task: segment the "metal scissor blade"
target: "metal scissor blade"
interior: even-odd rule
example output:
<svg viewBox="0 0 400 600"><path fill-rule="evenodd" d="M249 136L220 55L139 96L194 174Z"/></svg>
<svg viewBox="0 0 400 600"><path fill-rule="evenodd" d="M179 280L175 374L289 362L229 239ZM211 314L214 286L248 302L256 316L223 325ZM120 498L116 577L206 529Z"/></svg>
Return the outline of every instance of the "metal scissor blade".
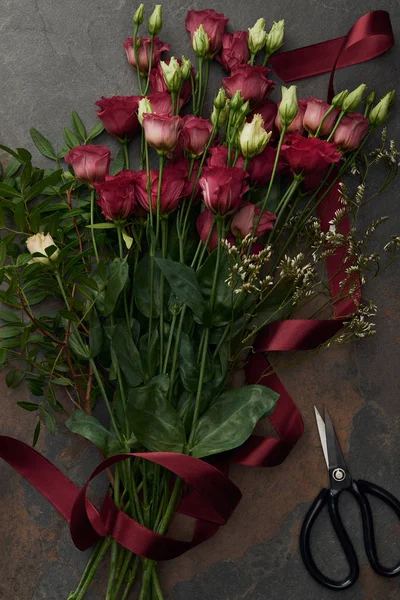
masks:
<svg viewBox="0 0 400 600"><path fill-rule="evenodd" d="M333 423L331 418L326 407L324 407L324 416L326 439L327 450L328 464L328 469L334 469L339 468L344 470L345 472L349 473L347 467L339 442L335 431Z"/></svg>
<svg viewBox="0 0 400 600"><path fill-rule="evenodd" d="M314 407L316 420L319 434L323 452L327 468L329 471L329 463L327 446L326 435L326 431L325 424L319 412L315 406Z"/></svg>

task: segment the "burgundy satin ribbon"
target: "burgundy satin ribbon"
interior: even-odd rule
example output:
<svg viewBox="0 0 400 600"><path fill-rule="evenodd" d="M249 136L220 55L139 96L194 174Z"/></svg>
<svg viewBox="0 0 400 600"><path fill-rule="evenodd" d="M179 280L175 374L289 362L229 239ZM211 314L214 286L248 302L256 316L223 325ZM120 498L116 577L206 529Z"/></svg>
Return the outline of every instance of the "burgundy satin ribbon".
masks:
<svg viewBox="0 0 400 600"><path fill-rule="evenodd" d="M270 351L305 350L315 348L338 332L345 320L355 309L361 295L354 275L343 291L341 284L345 276L341 270L346 256L346 248L340 248L326 260L333 305L333 320L287 320L272 324L262 331L256 341L256 353L245 370L248 383L262 383L281 394L271 419L279 438L269 438L253 435L239 448L220 457L221 462L218 469L207 462L185 455L174 453L140 453L117 455L102 462L95 470L81 491L43 456L22 442L6 436L0 436L0 456L40 491L70 524L72 538L79 549L86 549L102 536L110 535L122 545L137 554L155 560L164 560L175 557L214 535L220 525L227 521L240 499L241 492L222 471L227 471L227 461L250 466L274 466L282 463L303 433L303 423L297 407L276 374L270 374L270 366L263 353ZM159 535L144 527L120 511L107 493L100 512L87 500L87 488L91 480L108 467L131 456L138 456L161 465L183 479L192 491L183 497L178 511L198 519L191 542L186 542ZM335 70L371 59L387 51L394 43L389 14L384 11L374 11L360 18L346 36L276 55L271 58L273 68L285 83L331 71L328 97L333 96L333 78ZM336 185L320 204L319 213L323 230L327 230L336 210L341 208L339 190ZM349 233L350 223L347 214L339 226L344 234ZM357 287L351 298L342 298L354 282Z"/></svg>
<svg viewBox="0 0 400 600"><path fill-rule="evenodd" d="M325 73L331 73L328 91L328 102L334 95L333 81L335 70L344 68L370 60L388 51L394 45L394 38L389 13L383 10L376 10L363 15L352 27L345 36L273 55L270 59L270 63L275 73L285 82L290 82Z"/></svg>

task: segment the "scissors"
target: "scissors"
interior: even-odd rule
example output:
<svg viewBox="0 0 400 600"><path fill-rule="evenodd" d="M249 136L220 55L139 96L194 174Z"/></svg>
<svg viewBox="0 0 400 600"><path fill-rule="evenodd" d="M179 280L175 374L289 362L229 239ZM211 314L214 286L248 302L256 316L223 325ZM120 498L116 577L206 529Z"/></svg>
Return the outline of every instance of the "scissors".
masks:
<svg viewBox="0 0 400 600"><path fill-rule="evenodd" d="M386 577L393 577L400 574L400 562L392 568L387 568L379 562L376 546L373 518L367 494L377 497L391 508L400 519L400 502L391 494L378 485L362 480L353 480L348 469L330 416L325 406L323 419L314 406L318 429L326 464L329 472L330 487L322 489L315 499L304 520L300 535L300 549L302 558L306 568L312 577L325 587L335 590L343 590L351 587L359 577L359 564L353 545L343 524L339 509L339 498L344 489L352 494L357 501L361 512L365 550L372 569L379 575ZM337 581L330 578L320 571L313 558L310 542L311 531L318 516L325 505L327 505L333 527L346 557L349 567L349 573L344 579Z"/></svg>

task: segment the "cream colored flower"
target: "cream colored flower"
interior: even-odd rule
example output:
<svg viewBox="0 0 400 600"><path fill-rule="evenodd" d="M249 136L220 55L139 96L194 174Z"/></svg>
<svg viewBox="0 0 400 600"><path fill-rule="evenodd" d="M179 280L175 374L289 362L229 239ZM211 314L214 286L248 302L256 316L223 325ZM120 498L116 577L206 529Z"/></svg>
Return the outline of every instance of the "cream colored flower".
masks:
<svg viewBox="0 0 400 600"><path fill-rule="evenodd" d="M32 254L39 253L43 255L39 257L33 257L28 263L33 263L38 262L47 265L56 260L59 254L59 250L58 248L51 254L50 258L46 254L46 249L55 245L54 241L52 237L49 233L45 235L42 231L30 237L26 240L27 250Z"/></svg>
<svg viewBox="0 0 400 600"><path fill-rule="evenodd" d="M138 119L140 124L142 125L143 119L143 115L147 113L154 113L154 111L150 101L146 96L139 101L138 112Z"/></svg>
<svg viewBox="0 0 400 600"><path fill-rule="evenodd" d="M253 27L248 29L248 46L251 53L255 55L262 50L266 42L267 36L265 29L265 18L259 18Z"/></svg>
<svg viewBox="0 0 400 600"><path fill-rule="evenodd" d="M246 158L251 158L262 152L271 138L272 132L266 132L261 114L254 114L254 115L251 121L244 124L240 134L239 141L242 154Z"/></svg>

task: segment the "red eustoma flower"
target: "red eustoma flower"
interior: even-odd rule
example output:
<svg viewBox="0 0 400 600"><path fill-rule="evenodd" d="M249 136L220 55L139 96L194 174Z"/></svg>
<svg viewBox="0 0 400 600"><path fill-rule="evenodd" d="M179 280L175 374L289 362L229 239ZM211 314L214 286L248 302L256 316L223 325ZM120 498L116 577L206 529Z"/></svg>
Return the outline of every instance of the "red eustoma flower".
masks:
<svg viewBox="0 0 400 600"><path fill-rule="evenodd" d="M224 33L222 40L222 46L221 53L216 56L216 60L221 63L222 67L229 73L233 68L239 64L247 63L250 58L250 52L248 46L248 31L237 31L232 34Z"/></svg>
<svg viewBox="0 0 400 600"><path fill-rule="evenodd" d="M135 189L136 174L132 171L124 170L114 176L107 175L105 181L100 183L93 183L98 196L97 203L100 207L102 213L107 220L116 221L122 221L128 218L134 211L136 206Z"/></svg>
<svg viewBox="0 0 400 600"><path fill-rule="evenodd" d="M285 137L285 142L282 148L283 155L288 162L293 172L308 174L321 170L333 163L340 162L342 155L337 150L337 145L317 138L307 138L303 137L297 132Z"/></svg>
<svg viewBox="0 0 400 600"><path fill-rule="evenodd" d="M161 214L165 215L174 211L178 206L182 197L186 196L186 186L187 182L186 178L187 172L183 169L177 168L171 163L164 167L161 184L160 207ZM147 174L146 170L142 170L136 173L136 190L138 202L149 213L149 200L147 188ZM152 213L157 214L158 182L159 184L159 171L154 170L150 170L151 194Z"/></svg>
<svg viewBox="0 0 400 600"><path fill-rule="evenodd" d="M273 168L276 156L276 149L268 145L267 145L262 153L261 153L250 160L247 166L247 170L249 177L251 183L258 188L260 188L268 184L271 178ZM285 172L289 168L287 163L281 153L278 162L276 172L276 176L278 176Z"/></svg>
<svg viewBox="0 0 400 600"><path fill-rule="evenodd" d="M331 107L327 102L313 97L307 98L307 104L303 120L303 127L310 133L315 134L325 114ZM331 133L339 113L339 109L334 108L324 120L319 133L323 136L327 136Z"/></svg>
<svg viewBox="0 0 400 600"><path fill-rule="evenodd" d="M369 121L360 113L350 113L344 117L338 126L333 137L334 143L344 150L351 150L357 148L368 132L369 130Z"/></svg>
<svg viewBox="0 0 400 600"><path fill-rule="evenodd" d="M287 128L286 131L287 133L298 132L303 135L304 129L303 121L307 106L307 99L300 99L298 102L298 112L295 118L292 122ZM276 116L275 124L280 132L282 129L282 125L280 119L279 110ZM279 108L280 101L278 105Z"/></svg>
<svg viewBox="0 0 400 600"><path fill-rule="evenodd" d="M146 96L150 102L154 113L155 114L167 116L171 116L172 112L172 102L171 95L167 92L156 92Z"/></svg>
<svg viewBox="0 0 400 600"><path fill-rule="evenodd" d="M152 92L168 92L168 90L164 77L162 69L160 63L156 68L152 69L149 76ZM184 82L180 94L180 108L190 100L192 92L191 82L190 79ZM181 60L179 58L177 63L181 64ZM165 61L169 65L170 59ZM194 75L194 69L192 68L193 77Z"/></svg>
<svg viewBox="0 0 400 600"><path fill-rule="evenodd" d="M202 25L209 38L210 42L209 52L210 56L215 55L221 47L224 33L229 20L226 16L211 9L206 9L204 10L189 10L185 20L185 26L193 39L194 32Z"/></svg>
<svg viewBox="0 0 400 600"><path fill-rule="evenodd" d="M140 42L137 48L137 52L139 67L139 71L143 74L147 74L149 69L150 58L151 38L143 37L138 37L136 40ZM152 61L152 66L156 66L160 60L161 54L165 51L169 50L169 44L164 43L155 35L153 44ZM129 64L135 68L137 67L135 54L133 44L133 38L127 38L123 43Z"/></svg>
<svg viewBox="0 0 400 600"><path fill-rule="evenodd" d="M241 204L243 195L249 188L246 181L247 175L246 171L237 167L207 167L203 169L199 182L203 193L203 197L206 207L215 214L223 215L230 214L236 211Z"/></svg>
<svg viewBox="0 0 400 600"><path fill-rule="evenodd" d="M254 66L244 64L237 65L233 68L230 76L222 79L223 86L227 95L231 98L239 89L245 101L249 100L250 104L253 108L265 102L267 98L274 88L274 82L266 78L270 71L268 68L260 66Z"/></svg>
<svg viewBox="0 0 400 600"><path fill-rule="evenodd" d="M228 158L228 148L225 146L220 145L209 148L208 155L206 162L207 166L212 167L226 167ZM244 160L242 156L239 156L236 162L235 166L239 168L243 168L244 164ZM234 156L234 152L231 153L231 160Z"/></svg>
<svg viewBox="0 0 400 600"><path fill-rule="evenodd" d="M143 123L142 123L145 134L146 140L150 146L157 150L161 154L166 155L174 149L177 144L181 129L182 121L181 117L177 116L171 116L159 115L152 113L145 113L143 116Z"/></svg>
<svg viewBox="0 0 400 600"><path fill-rule="evenodd" d="M234 236L243 240L247 235L251 235L261 212L261 209L252 203L246 203L234 214L231 224L231 231ZM273 229L273 223L277 217L274 213L267 211L263 212L255 233L256 237L260 237L267 231Z"/></svg>
<svg viewBox="0 0 400 600"><path fill-rule="evenodd" d="M211 122L205 119L191 115L186 115L182 120L183 123L182 134L184 149L194 158L203 154L205 148L210 138L213 128Z"/></svg>
<svg viewBox="0 0 400 600"><path fill-rule="evenodd" d="M174 156L174 160L169 163L169 166L177 170L181 170L186 181L184 190L183 191L183 196L191 197L193 191L193 187L197 177L197 172L200 162L199 160L195 161L193 167L190 178L188 178L190 166L190 160L186 158L182 157L175 158ZM197 180L195 195L194 193L193 201L196 203L201 199L201 189L198 181Z"/></svg>
<svg viewBox="0 0 400 600"><path fill-rule="evenodd" d="M97 114L109 134L121 140L125 138L130 138L135 134L139 127L137 112L140 96L115 96L110 98L103 97L95 103L100 109Z"/></svg>
<svg viewBox="0 0 400 600"><path fill-rule="evenodd" d="M76 178L83 183L90 183L103 181L108 173L111 160L111 153L108 147L97 145L87 145L83 146L78 146L70 150L64 160L72 166Z"/></svg>
<svg viewBox="0 0 400 600"><path fill-rule="evenodd" d="M208 240L207 248L210 253L218 246L218 233L216 224L214 222L214 215L210 210L206 208L198 217L196 222L196 226L198 234L204 245ZM235 245L235 238L229 231L225 238L233 245ZM212 228L211 235L210 232L211 227Z"/></svg>

